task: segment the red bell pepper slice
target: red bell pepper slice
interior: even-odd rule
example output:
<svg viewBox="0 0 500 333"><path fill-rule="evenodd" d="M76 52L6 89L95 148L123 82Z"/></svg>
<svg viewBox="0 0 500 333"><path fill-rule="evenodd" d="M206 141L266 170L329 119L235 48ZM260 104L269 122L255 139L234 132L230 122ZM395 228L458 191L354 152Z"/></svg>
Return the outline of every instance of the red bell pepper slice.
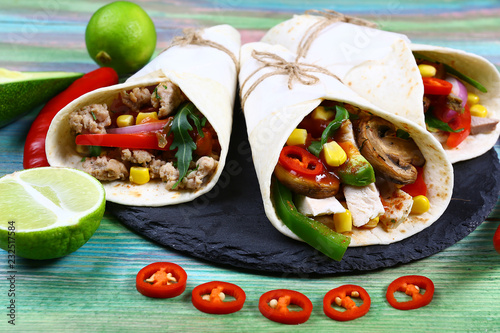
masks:
<svg viewBox="0 0 500 333"><path fill-rule="evenodd" d="M451 93L453 86L450 82L440 79L432 77L423 77L424 91L425 94L436 95L448 95Z"/></svg>
<svg viewBox="0 0 500 333"><path fill-rule="evenodd" d="M401 276L393 281L388 287L386 295L387 300L391 306L399 310L410 310L419 308L428 305L432 300L434 292L434 284L429 278L417 275ZM393 294L397 291L403 292L412 297L412 300L404 302L398 302ZM419 289L425 289L425 293L421 294Z"/></svg>
<svg viewBox="0 0 500 333"><path fill-rule="evenodd" d="M285 146L282 150L279 157L279 162L285 169L295 172L298 176L313 177L320 174L323 170L323 165L320 159L310 153L305 149L301 147L297 146Z"/></svg>
<svg viewBox="0 0 500 333"><path fill-rule="evenodd" d="M211 314L228 314L236 312L242 309L243 306L246 299L246 295L242 288L234 284L220 281L212 281L199 285L192 290L192 304L200 311ZM235 301L223 301L220 296L221 292L227 295L234 297ZM204 295L209 295L209 300L203 298Z"/></svg>
<svg viewBox="0 0 500 333"><path fill-rule="evenodd" d="M456 118L449 122L449 126L454 130L459 130L457 129L463 128L463 130L459 132L450 132L447 140L446 145L450 148L454 148L464 141L470 133L471 129L471 120L470 107L466 103L464 113L458 114Z"/></svg>
<svg viewBox="0 0 500 333"><path fill-rule="evenodd" d="M168 150L173 140L167 140L167 145L161 149L158 145L158 138L156 133L152 132L150 133L118 134L83 134L77 135L75 141L77 145L87 145L94 146L115 147L135 149L145 149Z"/></svg>
<svg viewBox="0 0 500 333"><path fill-rule="evenodd" d="M330 290L325 296L323 300L323 311L331 319L339 321L348 321L356 319L365 315L369 311L371 304L371 300L369 295L365 289L356 285L344 285L337 288ZM351 297L360 298L364 303L358 307ZM338 305L346 309L345 311L336 310L332 305L334 302Z"/></svg>
<svg viewBox="0 0 500 333"><path fill-rule="evenodd" d="M500 225L499 225L493 237L493 241L494 247L499 254L500 254Z"/></svg>
<svg viewBox="0 0 500 333"><path fill-rule="evenodd" d="M401 190L407 193L413 197L420 195L426 196L427 194L427 187L425 182L423 178L423 168L421 167L416 167L418 174L417 172L417 177L415 182L411 184L406 185L401 188Z"/></svg>
<svg viewBox="0 0 500 333"><path fill-rule="evenodd" d="M299 292L286 289L278 289L276 290L272 290L265 293L259 298L259 309L263 316L273 321L280 323L292 325L302 324L308 320L311 314L313 307L312 303L307 296ZM291 304L296 305L303 309L299 311L290 311L287 306ZM273 308L269 303L273 300L277 300L277 305Z"/></svg>
<svg viewBox="0 0 500 333"><path fill-rule="evenodd" d="M168 262L156 262L145 267L139 271L136 277L136 287L139 292L145 296L155 298L170 298L178 296L183 293L186 288L187 274L183 268L176 264Z"/></svg>

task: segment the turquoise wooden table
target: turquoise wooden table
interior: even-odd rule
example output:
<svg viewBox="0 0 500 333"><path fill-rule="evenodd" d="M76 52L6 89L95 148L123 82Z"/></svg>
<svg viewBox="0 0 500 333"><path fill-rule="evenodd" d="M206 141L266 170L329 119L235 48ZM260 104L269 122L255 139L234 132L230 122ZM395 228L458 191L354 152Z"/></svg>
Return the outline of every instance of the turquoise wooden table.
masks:
<svg viewBox="0 0 500 333"><path fill-rule="evenodd" d="M128 229L108 212L90 241L74 253L61 259L38 262L17 258L15 265L15 326L8 323L11 282L9 278L6 252L0 250L0 331L98 331L282 331L286 329L297 331L341 330L345 332L432 331L500 331L500 256L494 251L491 240L500 219L500 207L498 203L489 217L470 235L442 252L412 263L364 273L324 276L280 274L270 275L227 267L197 259L158 245ZM484 56L496 65L500 65L500 4L496 1L447 1L442 3L426 0L411 5L401 1L375 1L357 0L327 1L266 1L262 0L176 1L149 0L139 2L155 21L159 38L157 52L164 48L169 40L183 28L228 23L240 30L244 42L259 40L265 30L296 13L301 13L308 9L331 9L377 21L383 29L405 33L415 42L434 44L462 49ZM85 49L84 35L85 27L92 13L108 1L20 0L0 2L0 66L15 70L54 70L86 72L96 68ZM155 261L169 261L182 265L189 275L186 291L178 298L162 300L145 298L135 290L135 275L144 266ZM258 299L263 292L279 288L295 289L307 295L315 306L308 322L297 327L288 327L266 320L257 309ZM220 280L239 284L248 296L242 311L226 316L207 315L195 309L189 300L194 286L213 280ZM342 323L330 320L322 313L322 297L328 290L346 283L362 285L372 297L371 310L366 316L354 321ZM437 287L434 299L429 306L408 312L394 310L385 300L385 291L389 283L397 277L409 274L422 274L432 279ZM0 130L0 176L22 169L23 145L26 134L38 110Z"/></svg>

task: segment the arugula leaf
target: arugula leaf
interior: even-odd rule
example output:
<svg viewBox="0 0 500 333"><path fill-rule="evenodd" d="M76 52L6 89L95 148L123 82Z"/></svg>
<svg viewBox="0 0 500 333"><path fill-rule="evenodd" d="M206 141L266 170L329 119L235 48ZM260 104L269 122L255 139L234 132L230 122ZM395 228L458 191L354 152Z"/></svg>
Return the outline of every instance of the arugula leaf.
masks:
<svg viewBox="0 0 500 333"><path fill-rule="evenodd" d="M186 102L178 109L180 109L174 117L168 135L173 131L174 137L170 150L178 149L175 155L177 159L177 165L179 172L179 178L172 188L175 189L182 180L187 174L190 163L192 160L192 152L196 149L196 145L188 132L193 129L187 118L191 116L196 108L192 102Z"/></svg>
<svg viewBox="0 0 500 333"><path fill-rule="evenodd" d="M321 146L322 146L327 142L328 138L329 137L333 136L334 132L339 128L344 120L348 119L349 115L347 111L343 106L337 105L336 108L336 113L335 117L324 130L321 137Z"/></svg>
<svg viewBox="0 0 500 333"><path fill-rule="evenodd" d="M468 76L460 72L452 67L448 65L443 63L443 65L446 71L447 72L468 83L482 92L486 94L487 90L482 84ZM432 62L437 63L441 63L430 58L419 53L414 53L415 58Z"/></svg>
<svg viewBox="0 0 500 333"><path fill-rule="evenodd" d="M432 112L428 111L425 115L425 120L427 127L431 128L432 129L437 129L442 131L451 132L457 133L462 131L465 129L461 128L456 130L454 130L446 123L440 120L433 115Z"/></svg>
<svg viewBox="0 0 500 333"><path fill-rule="evenodd" d="M313 141L308 148L308 151L315 155L317 157L319 157L321 151L323 146L322 146L320 141Z"/></svg>
<svg viewBox="0 0 500 333"><path fill-rule="evenodd" d="M409 139L410 137L409 133L406 131L401 129L397 129L396 134L397 137L400 138L405 139Z"/></svg>
<svg viewBox="0 0 500 333"><path fill-rule="evenodd" d="M194 122L197 129L198 133L201 137L204 137L204 134L202 130L202 126L199 118L195 113L191 112L189 114L189 118Z"/></svg>

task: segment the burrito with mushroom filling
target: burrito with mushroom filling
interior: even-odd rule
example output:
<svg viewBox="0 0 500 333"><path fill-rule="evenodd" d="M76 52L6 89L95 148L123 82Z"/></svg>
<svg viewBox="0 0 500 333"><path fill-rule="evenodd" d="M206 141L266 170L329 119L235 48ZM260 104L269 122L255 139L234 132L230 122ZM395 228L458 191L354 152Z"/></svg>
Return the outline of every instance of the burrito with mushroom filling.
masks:
<svg viewBox="0 0 500 333"><path fill-rule="evenodd" d="M304 216L350 238L350 246L360 246L392 243L410 236L428 227L440 217L450 201L453 185L453 169L442 148L433 136L415 124L378 108L362 98L332 76L322 70L307 72L308 78L316 77L317 81L292 80L274 67L263 65L260 55L277 55L282 59L281 68L287 67L282 62L294 63L296 56L281 46L262 43L250 43L241 48L241 68L239 78L242 101L252 153L266 214L273 225L282 233L297 240L305 240L315 230L305 228L293 233L280 212L281 207L276 199L274 183L278 183L292 193L293 202L285 202L292 211L296 208ZM299 67L295 72L306 71L306 67ZM302 218L292 212L295 218Z"/></svg>
<svg viewBox="0 0 500 333"><path fill-rule="evenodd" d="M500 117L500 76L495 66L482 57L459 50L428 45L412 44L411 48L415 57L416 65L421 76L424 88L423 103L423 112L412 115L409 119L420 122L425 118L426 127L442 144L452 163L473 158L482 155L494 146L500 134L500 128L498 124Z"/></svg>
<svg viewBox="0 0 500 333"><path fill-rule="evenodd" d="M202 40L211 42L200 45L181 44L170 47L124 83L94 91L72 102L57 114L50 126L46 139L47 157L51 166L62 166L82 169L101 181L106 191L107 200L125 205L148 206L160 206L180 203L192 200L213 188L222 172L228 151L236 86L240 38L239 33L231 26L223 25L205 29L200 34ZM199 57L201 51L205 56Z"/></svg>

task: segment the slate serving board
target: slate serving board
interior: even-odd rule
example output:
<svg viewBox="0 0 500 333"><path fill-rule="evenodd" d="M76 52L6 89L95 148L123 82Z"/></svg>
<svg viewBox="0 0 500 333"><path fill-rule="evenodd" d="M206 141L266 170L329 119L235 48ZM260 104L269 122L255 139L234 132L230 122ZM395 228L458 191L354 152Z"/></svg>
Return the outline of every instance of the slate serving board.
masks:
<svg viewBox="0 0 500 333"><path fill-rule="evenodd" d="M136 232L162 245L212 262L255 271L297 274L329 274L367 271L406 263L432 255L454 244L465 237L483 222L494 207L500 190L500 162L494 149L475 159L454 164L455 182L451 203L441 218L427 229L407 239L388 245L378 245L348 249L342 261L336 262L304 243L287 238L274 228L265 215L247 137L243 115L239 112L235 115L230 150L225 169L213 190L189 203L175 206L155 207L131 207L108 202L107 209L125 225Z"/></svg>

